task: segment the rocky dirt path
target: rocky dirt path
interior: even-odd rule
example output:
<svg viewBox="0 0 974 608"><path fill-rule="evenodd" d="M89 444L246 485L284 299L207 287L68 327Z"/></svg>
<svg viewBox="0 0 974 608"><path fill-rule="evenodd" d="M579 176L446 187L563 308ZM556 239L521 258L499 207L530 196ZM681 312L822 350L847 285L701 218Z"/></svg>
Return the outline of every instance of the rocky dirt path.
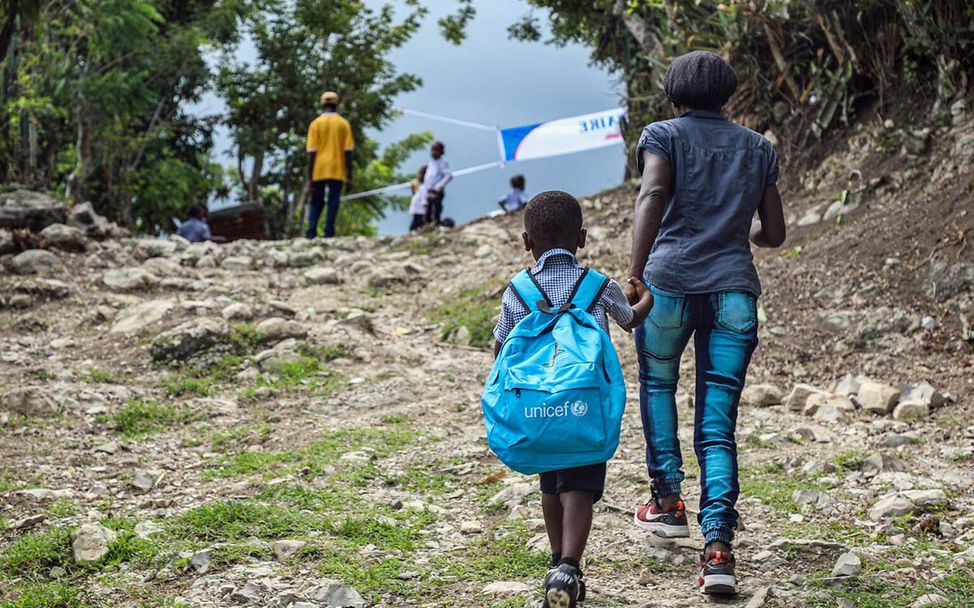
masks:
<svg viewBox="0 0 974 608"><path fill-rule="evenodd" d="M449 233L421 237L192 245L183 242L126 239L87 209L45 229L46 249L4 256L0 284L0 607L415 606L538 606L547 549L535 479L508 472L486 449L479 405L480 384L490 366L490 331L505 280L529 261L517 246L518 217L480 222ZM760 339L739 419L742 529L737 539L742 595L721 605L785 607L974 606L974 542L972 348L958 321L973 316L974 264L953 229L969 229L969 152L944 161L939 189L961 194L938 202L944 232L909 243L895 240L903 200L914 200L921 185L908 175L921 161L892 157L857 178L856 205L842 197L842 230L823 230L821 194L842 186L857 158L841 151L793 199L789 249L758 258L765 281ZM706 604L693 585L699 537L671 544L649 537L631 524L632 511L648 494L636 394L635 360L627 334L613 332L627 375L629 399L621 447L611 464L605 500L599 504L585 566L592 606L696 606ZM624 274L632 186L583 201L591 241L582 260L620 278ZM688 506L696 506L698 470L691 454L693 353L686 354L680 404ZM944 152L960 147L964 135L943 136ZM875 230L887 235L890 251L874 246Z"/></svg>

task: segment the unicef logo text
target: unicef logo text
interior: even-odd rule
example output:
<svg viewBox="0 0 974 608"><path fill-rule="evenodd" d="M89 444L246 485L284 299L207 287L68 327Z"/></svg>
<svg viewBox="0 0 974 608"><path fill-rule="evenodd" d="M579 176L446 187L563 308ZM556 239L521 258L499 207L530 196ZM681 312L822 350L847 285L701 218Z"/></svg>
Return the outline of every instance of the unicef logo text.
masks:
<svg viewBox="0 0 974 608"><path fill-rule="evenodd" d="M578 417L583 417L587 414L588 410L588 404L583 401L575 401L571 406L571 413Z"/></svg>
<svg viewBox="0 0 974 608"><path fill-rule="evenodd" d="M525 418L549 418L566 417L570 414L576 417L584 417L588 413L589 407L586 402L580 400L570 403L567 401L560 405L525 406L524 413Z"/></svg>

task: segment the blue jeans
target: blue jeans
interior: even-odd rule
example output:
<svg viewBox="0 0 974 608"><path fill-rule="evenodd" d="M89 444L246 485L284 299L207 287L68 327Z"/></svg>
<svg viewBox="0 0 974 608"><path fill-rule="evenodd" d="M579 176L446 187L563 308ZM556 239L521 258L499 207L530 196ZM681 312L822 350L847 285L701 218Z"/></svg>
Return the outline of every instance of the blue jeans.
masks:
<svg viewBox="0 0 974 608"><path fill-rule="evenodd" d="M327 187L327 209L324 236L330 238L335 236L335 224L338 213L341 194L344 182L340 180L329 179L313 181L311 187L311 196L309 214L309 224L306 237L310 239L317 235L317 229L321 214L323 210L325 201L325 191Z"/></svg>
<svg viewBox="0 0 974 608"><path fill-rule="evenodd" d="M663 290L650 285L655 301L649 317L634 333L639 362L640 404L646 447L646 459L654 497L679 494L684 477L675 399L681 356L692 334L695 345L696 368L694 448L700 469L701 496L698 519L706 542L719 541L731 544L739 517L735 507L739 493L737 454L735 431L739 401L751 355L757 345L756 296L746 292L726 291L702 294L685 294Z"/></svg>

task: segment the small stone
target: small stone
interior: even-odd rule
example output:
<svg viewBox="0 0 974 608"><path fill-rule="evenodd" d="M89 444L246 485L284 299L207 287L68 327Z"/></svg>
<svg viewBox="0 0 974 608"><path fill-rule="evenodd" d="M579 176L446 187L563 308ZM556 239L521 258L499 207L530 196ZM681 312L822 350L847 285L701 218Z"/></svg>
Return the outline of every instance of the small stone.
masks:
<svg viewBox="0 0 974 608"><path fill-rule="evenodd" d="M86 239L84 233L77 228L59 223L55 223L49 225L42 230L39 235L47 247L58 249L66 251L79 252L85 251L86 247Z"/></svg>
<svg viewBox="0 0 974 608"><path fill-rule="evenodd" d="M482 524L478 521L474 520L469 520L461 522L460 531L465 534L478 534L482 532L483 528Z"/></svg>
<svg viewBox="0 0 974 608"><path fill-rule="evenodd" d="M860 463L859 468L864 475L871 477L885 471L901 472L906 470L906 465L900 459L890 455L881 453L875 453L868 456Z"/></svg>
<svg viewBox="0 0 974 608"><path fill-rule="evenodd" d="M847 397L857 395L861 387L860 379L850 374L842 378L837 385L834 391L835 394Z"/></svg>
<svg viewBox="0 0 974 608"><path fill-rule="evenodd" d="M859 556L851 552L846 552L839 556L832 570L832 577L848 577L858 575L862 570L862 564Z"/></svg>
<svg viewBox="0 0 974 608"><path fill-rule="evenodd" d="M914 503L906 497L899 495L892 495L880 500L871 507L868 514L871 521L879 521L907 514L913 512L915 508Z"/></svg>
<svg viewBox="0 0 974 608"><path fill-rule="evenodd" d="M863 410L871 412L876 414L885 415L891 412L899 399L901 394L900 390L884 384L872 381L865 381L861 385L857 394L858 400Z"/></svg>
<svg viewBox="0 0 974 608"><path fill-rule="evenodd" d="M341 277L336 269L327 267L315 267L304 272L304 277L309 284L316 285L337 284L341 282Z"/></svg>
<svg viewBox="0 0 974 608"><path fill-rule="evenodd" d="M271 546L278 561L286 561L297 554L307 543L303 541L295 540L280 540L272 543Z"/></svg>
<svg viewBox="0 0 974 608"><path fill-rule="evenodd" d="M145 493L150 491L155 485L157 479L147 471L141 470L135 473L131 484L140 492Z"/></svg>
<svg viewBox="0 0 974 608"><path fill-rule="evenodd" d="M924 316L921 320L921 327L924 329L931 330L936 328L940 325L935 318L931 316Z"/></svg>
<svg viewBox="0 0 974 608"><path fill-rule="evenodd" d="M229 256L224 259L220 265L222 269L239 271L248 270L252 268L252 262L251 258L242 256Z"/></svg>
<svg viewBox="0 0 974 608"><path fill-rule="evenodd" d="M754 407L763 407L780 404L784 396L782 390L775 386L770 384L758 384L745 387L741 395L741 404Z"/></svg>
<svg viewBox="0 0 974 608"><path fill-rule="evenodd" d="M893 411L893 418L897 420L910 420L924 418L930 415L930 407L924 403L912 402L904 402L897 405Z"/></svg>
<svg viewBox="0 0 974 608"><path fill-rule="evenodd" d="M152 520L145 520L136 524L134 528L137 537L144 540L149 539L154 534L163 532L165 528L159 524Z"/></svg>
<svg viewBox="0 0 974 608"><path fill-rule="evenodd" d="M929 507L946 506L949 502L949 498L943 490L939 489L929 489L925 490L907 490L902 492L903 496L915 505L919 507Z"/></svg>
<svg viewBox="0 0 974 608"><path fill-rule="evenodd" d="M209 570L210 562L210 549L199 551L193 554L190 559L190 566L199 574L204 574Z"/></svg>
<svg viewBox="0 0 974 608"><path fill-rule="evenodd" d="M113 455L119 450L119 446L117 442L113 441L110 441L99 445L94 448L94 452L99 453L104 453L109 455Z"/></svg>
<svg viewBox="0 0 974 608"><path fill-rule="evenodd" d="M769 586L762 586L757 589L749 600L745 606L745 608L760 608L765 605L771 589Z"/></svg>
<svg viewBox="0 0 974 608"><path fill-rule="evenodd" d="M342 608L364 608L366 602L359 593L353 588L338 582L325 579L315 587L306 593L309 599L313 600L322 604L327 607Z"/></svg>
<svg viewBox="0 0 974 608"><path fill-rule="evenodd" d="M856 604L853 600L846 598L839 598L836 602L836 608L856 608Z"/></svg>
<svg viewBox="0 0 974 608"><path fill-rule="evenodd" d="M11 523L10 528L17 530L26 530L34 527L42 523L46 520L46 516L43 514L35 514L22 518Z"/></svg>
<svg viewBox="0 0 974 608"><path fill-rule="evenodd" d="M832 502L831 497L823 491L811 489L802 489L794 492L792 498L798 505L814 507L820 509L828 507Z"/></svg>
<svg viewBox="0 0 974 608"><path fill-rule="evenodd" d="M109 551L110 544L117 538L115 532L100 524L94 523L87 523L76 529L71 535L73 556L76 562L82 563L87 562L96 562L103 558Z"/></svg>
<svg viewBox="0 0 974 608"><path fill-rule="evenodd" d="M244 586L233 591L230 596L230 599L236 603L243 604L248 604L255 603L260 600L260 597L264 587L249 580Z"/></svg>
<svg viewBox="0 0 974 608"><path fill-rule="evenodd" d="M791 411L801 411L810 395L815 394L826 394L825 392L811 385L805 384L796 384L785 400L785 404Z"/></svg>
<svg viewBox="0 0 974 608"><path fill-rule="evenodd" d="M137 267L111 269L103 275L102 280L103 284L111 289L122 290L131 290L142 289L153 286L159 283L159 279L154 275L143 268Z"/></svg>
<svg viewBox="0 0 974 608"><path fill-rule="evenodd" d="M470 345L472 338L472 334L467 326L464 325L459 327L456 331L453 336L453 341L457 344L466 346Z"/></svg>
<svg viewBox="0 0 974 608"><path fill-rule="evenodd" d="M308 333L308 328L299 322L292 320L288 320L278 317L272 317L262 321L256 325L256 330L263 340L272 341L284 340L289 338L298 339L303 339L307 337Z"/></svg>
<svg viewBox="0 0 974 608"><path fill-rule="evenodd" d="M911 608L924 608L932 606L945 606L950 604L950 600L942 595L936 594L924 594L918 598L911 604Z"/></svg>
<svg viewBox="0 0 974 608"><path fill-rule="evenodd" d="M221 316L226 320L248 320L252 318L254 313L252 308L246 304L240 303L235 303L229 305L222 309Z"/></svg>
<svg viewBox="0 0 974 608"><path fill-rule="evenodd" d="M186 322L156 336L150 346L150 353L153 360L157 362L169 360L184 360L201 351L208 349L230 333L230 327L225 321L206 318L201 318Z"/></svg>
<svg viewBox="0 0 974 608"><path fill-rule="evenodd" d="M531 587L524 583L513 581L498 581L488 584L483 588L482 593L487 595L508 596L529 592Z"/></svg>

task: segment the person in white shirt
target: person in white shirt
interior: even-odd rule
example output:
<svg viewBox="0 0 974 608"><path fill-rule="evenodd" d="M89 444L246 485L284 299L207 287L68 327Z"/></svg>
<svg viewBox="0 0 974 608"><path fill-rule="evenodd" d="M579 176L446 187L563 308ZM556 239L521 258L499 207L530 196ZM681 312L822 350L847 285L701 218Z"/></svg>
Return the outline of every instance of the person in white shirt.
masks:
<svg viewBox="0 0 974 608"><path fill-rule="evenodd" d="M442 142L438 141L432 144L430 152L432 159L427 166L423 184L426 189L426 203L425 218L427 223L433 222L435 226L441 225L443 202L445 195L444 189L453 177L447 162L443 157L446 148Z"/></svg>
<svg viewBox="0 0 974 608"><path fill-rule="evenodd" d="M416 179L414 179L411 185L413 194L409 209L412 219L409 230L411 232L418 230L426 224L426 217L427 201L426 203L427 191L424 182L427 166L423 165L418 170Z"/></svg>

